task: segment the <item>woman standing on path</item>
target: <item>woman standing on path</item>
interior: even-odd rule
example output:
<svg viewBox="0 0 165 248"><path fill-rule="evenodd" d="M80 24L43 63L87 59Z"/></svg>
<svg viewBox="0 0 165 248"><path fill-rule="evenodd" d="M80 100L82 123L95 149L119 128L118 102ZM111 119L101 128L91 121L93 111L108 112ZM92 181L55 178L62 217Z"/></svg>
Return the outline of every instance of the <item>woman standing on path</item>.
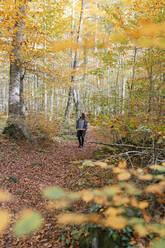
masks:
<svg viewBox="0 0 165 248"><path fill-rule="evenodd" d="M79 117L76 123L77 135L79 143L79 148L82 148L84 144L84 139L86 134L87 128L87 121L84 113L81 113L80 119Z"/></svg>

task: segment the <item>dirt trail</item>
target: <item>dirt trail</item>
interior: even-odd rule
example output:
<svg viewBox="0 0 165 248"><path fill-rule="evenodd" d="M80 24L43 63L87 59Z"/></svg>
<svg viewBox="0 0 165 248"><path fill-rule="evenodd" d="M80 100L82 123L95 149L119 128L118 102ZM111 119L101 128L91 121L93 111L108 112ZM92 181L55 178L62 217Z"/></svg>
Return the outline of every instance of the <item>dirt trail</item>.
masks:
<svg viewBox="0 0 165 248"><path fill-rule="evenodd" d="M63 247L56 244L56 239L55 228L53 225L51 213L47 215L47 211L45 209L46 204L41 194L41 189L50 185L57 185L66 189L74 183L74 180L79 173L81 173L79 169L73 168L72 161L76 160L91 159L93 152L96 148L96 145L86 143L84 149L79 149L77 141L65 142L61 143L57 146L54 142L42 150L35 149L32 145L22 144L4 138L0 138L0 187L4 188L13 195L14 199L11 203L3 204L3 207L7 208L13 215L13 219L19 212L19 211L25 208L35 208L43 213L48 221L50 216L51 222L47 227L46 223L44 227L37 235L38 238L34 235L26 240L20 241L13 237L10 227L0 240L0 248L16 248L32 247L36 248L53 247ZM90 131L87 136L86 140L90 140L90 137L94 135Z"/></svg>

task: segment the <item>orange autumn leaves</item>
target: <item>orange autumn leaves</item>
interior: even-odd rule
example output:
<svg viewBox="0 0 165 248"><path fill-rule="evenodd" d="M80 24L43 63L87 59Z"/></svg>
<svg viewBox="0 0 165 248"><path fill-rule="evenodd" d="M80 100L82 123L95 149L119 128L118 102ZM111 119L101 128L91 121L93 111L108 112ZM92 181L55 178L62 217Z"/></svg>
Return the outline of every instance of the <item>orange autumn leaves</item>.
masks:
<svg viewBox="0 0 165 248"><path fill-rule="evenodd" d="M118 175L118 180L123 181L121 180L126 180L130 179L131 175L126 169L126 167L127 165L125 160L124 160L120 162L119 163L119 164L117 168L113 168L113 172Z"/></svg>
<svg viewBox="0 0 165 248"><path fill-rule="evenodd" d="M148 211L148 208L150 203L147 199L152 192L158 197L158 201L162 195L165 188L165 182L164 177L155 173L156 175L149 174L150 170L165 171L165 164L160 165L148 166L148 170L136 169L127 169L127 161L123 160L119 162L118 166L113 165L110 166L109 162L97 161L99 162L94 162L94 166L99 166L103 169L110 170L114 177L118 180L113 183L102 188L94 189L86 189L76 192L68 192L58 187L50 187L44 190L43 193L44 197L48 199L48 210L61 209L65 209L72 206L76 202L80 200L85 202L85 204L92 202L100 205L100 210L96 213L68 212L60 214L57 218L58 225L81 225L90 222L101 226L104 228L112 228L118 230L120 230L130 224L139 237L144 237L149 234L154 232L161 237L163 237L165 230L165 220L162 220L162 223L155 223L151 215ZM43 218L37 211L31 210L24 210L21 214L14 226L14 230L17 236L24 236L38 229L43 224ZM0 233L4 232L10 221L10 213L3 209L0 209L0 219L2 220L0 224ZM5 191L1 190L0 193L0 202L9 201L11 200L11 195ZM148 181L159 177L160 182L152 184ZM141 211L141 216L137 218L134 214L134 212ZM131 181L132 177L136 177L139 182L136 186L135 181ZM145 181L147 186L144 186L140 183ZM87 166L91 166L92 161L90 161Z"/></svg>
<svg viewBox="0 0 165 248"><path fill-rule="evenodd" d="M115 184L106 186L98 189L87 189L77 192L70 193L55 187L51 187L47 189L47 198L51 195L52 205L55 198L55 202L54 209L59 201L62 204L57 206L58 210L69 206L64 203L69 202L70 207L76 200L83 200L87 205L90 201L100 205L100 209L98 213L90 214L74 212L70 213L63 213L58 216L58 225L80 225L89 222L100 225L104 228L111 228L120 230L128 225L132 226L139 237L144 237L150 233L155 232L162 237L165 231L164 223L159 223L160 229L155 227L156 223L153 222L152 217L148 211L149 201L143 199L143 195L149 195L152 191L156 194L160 195L159 191L163 192L165 185L164 177L159 177L160 181L157 185L152 183L145 187L141 187L141 182L147 182L159 176L150 174L148 170L136 169L128 169L126 160L121 160L117 167L108 165L110 163L101 161L93 162L93 166L98 166L104 169L110 169L117 181ZM153 166L149 166L149 170L159 169L159 171L164 171L165 165L157 166ZM132 214L134 210L136 212L140 210L141 212L141 217L136 217ZM136 177L140 184L136 185L131 180L132 177ZM92 166L92 161L88 162L85 166ZM55 193L53 197L53 192Z"/></svg>

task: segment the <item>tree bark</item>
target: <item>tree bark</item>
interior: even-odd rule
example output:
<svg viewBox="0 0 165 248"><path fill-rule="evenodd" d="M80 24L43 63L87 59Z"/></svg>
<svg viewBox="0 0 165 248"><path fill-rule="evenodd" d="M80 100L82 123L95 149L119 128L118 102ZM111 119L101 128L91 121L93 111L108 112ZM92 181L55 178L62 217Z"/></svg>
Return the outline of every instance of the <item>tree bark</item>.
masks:
<svg viewBox="0 0 165 248"><path fill-rule="evenodd" d="M69 116L70 111L72 102L72 98L74 102L77 115L79 114L79 101L77 97L76 99L77 94L75 92L74 85L73 85L75 80L75 76L74 74L77 67L77 65L78 55L77 48L73 56L72 66L71 66L73 73L72 71L71 80L71 85L69 89L69 92L67 104L65 114L65 120L67 120ZM83 14L84 10L85 0L82 0L81 5L81 9L79 23L77 34L77 36L76 40L77 44L79 44L81 28L83 19Z"/></svg>
<svg viewBox="0 0 165 248"><path fill-rule="evenodd" d="M132 104L131 99L132 101L132 97L134 86L135 73L136 63L137 51L137 47L135 47L134 52L133 63L132 74L131 83L128 88L129 90L128 105L128 116L132 115L131 114L131 108L130 104Z"/></svg>
<svg viewBox="0 0 165 248"><path fill-rule="evenodd" d="M153 120L154 114L154 86L153 75L153 71L152 73L153 69L151 65L150 70L148 70L148 73L150 85L149 93L148 108L148 113L150 114L151 120Z"/></svg>
<svg viewBox="0 0 165 248"><path fill-rule="evenodd" d="M10 74L9 89L8 112L8 117L7 126L4 128L3 133L14 137L17 138L22 137L20 138L26 137L27 133L23 125L21 120L25 118L24 104L23 93L23 81L25 74L23 71L22 61L21 56L21 51L23 39L23 35L24 21L26 5L25 1L21 0L17 1L15 1L15 6L18 10L16 16L15 27L14 25L12 46L13 48L10 54Z"/></svg>

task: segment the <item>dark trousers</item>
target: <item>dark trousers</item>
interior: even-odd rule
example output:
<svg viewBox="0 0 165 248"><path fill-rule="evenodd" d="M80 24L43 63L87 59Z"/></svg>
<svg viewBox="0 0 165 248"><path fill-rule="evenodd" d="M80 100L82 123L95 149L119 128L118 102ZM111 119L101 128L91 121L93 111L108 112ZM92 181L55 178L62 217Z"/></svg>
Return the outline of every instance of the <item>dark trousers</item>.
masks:
<svg viewBox="0 0 165 248"><path fill-rule="evenodd" d="M84 143L84 140L85 134L83 130L78 130L77 133L77 135L79 143L79 147L83 147Z"/></svg>

